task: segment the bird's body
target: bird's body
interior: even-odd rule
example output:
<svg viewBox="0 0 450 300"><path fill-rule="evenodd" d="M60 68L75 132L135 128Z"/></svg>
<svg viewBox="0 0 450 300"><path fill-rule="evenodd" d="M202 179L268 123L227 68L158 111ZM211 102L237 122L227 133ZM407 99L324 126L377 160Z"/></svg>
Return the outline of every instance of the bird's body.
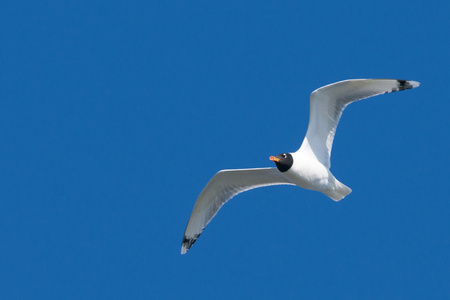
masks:
<svg viewBox="0 0 450 300"><path fill-rule="evenodd" d="M300 151L291 154L295 162L290 169L286 171L283 175L293 183L305 189L318 191L326 195L336 201L340 200L350 193L351 189L339 182L333 175L330 170L314 158L304 154Z"/></svg>
<svg viewBox="0 0 450 300"><path fill-rule="evenodd" d="M283 153L269 158L275 162L277 168L244 169L230 170L223 170L214 175L200 194L195 204L186 228L182 243L181 253L184 254L198 238L206 226L216 214L223 204L236 195L242 192L259 187L274 185L296 185L305 189L321 192L337 202L351 193L351 189L337 180L330 170L331 165L330 160L332 146L337 126L343 111L347 105L355 101L382 94L415 88L419 86L419 82L393 79L355 79L342 81L321 87L312 93L310 99L310 118L307 133L300 148L296 152Z"/></svg>

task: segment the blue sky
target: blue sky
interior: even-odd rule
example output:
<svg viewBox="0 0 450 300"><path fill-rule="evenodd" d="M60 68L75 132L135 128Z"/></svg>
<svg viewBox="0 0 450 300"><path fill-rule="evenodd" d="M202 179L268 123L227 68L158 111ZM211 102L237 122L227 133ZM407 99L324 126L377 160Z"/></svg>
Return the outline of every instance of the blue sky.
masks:
<svg viewBox="0 0 450 300"><path fill-rule="evenodd" d="M322 1L308 2L268 1L185 2L179 1L39 1L13 1L0 5L0 30L0 297L4 299L231 299L442 299L450 297L450 205L448 190L450 39L449 1ZM258 189L241 194L225 205L187 254L180 256L181 238L196 198L211 177L220 169L272 166L268 156L298 149L308 126L310 92L322 85L350 78L396 78L420 81L420 88L382 96L350 105L344 113L336 135L331 161L333 174L354 191L338 204L319 193L286 186Z"/></svg>

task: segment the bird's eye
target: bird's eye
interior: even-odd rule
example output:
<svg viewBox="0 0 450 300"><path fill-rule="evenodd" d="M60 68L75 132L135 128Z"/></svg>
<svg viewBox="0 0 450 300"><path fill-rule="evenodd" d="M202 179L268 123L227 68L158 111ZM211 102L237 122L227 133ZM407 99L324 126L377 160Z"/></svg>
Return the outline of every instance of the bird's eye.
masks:
<svg viewBox="0 0 450 300"><path fill-rule="evenodd" d="M286 158L287 156L284 152L282 155L283 158Z"/></svg>

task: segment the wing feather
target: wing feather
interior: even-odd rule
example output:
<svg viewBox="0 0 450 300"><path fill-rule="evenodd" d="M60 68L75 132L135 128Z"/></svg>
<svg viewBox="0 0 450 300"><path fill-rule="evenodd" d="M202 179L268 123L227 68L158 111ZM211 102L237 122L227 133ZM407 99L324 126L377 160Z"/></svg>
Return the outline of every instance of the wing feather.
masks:
<svg viewBox="0 0 450 300"><path fill-rule="evenodd" d="M310 99L310 118L307 133L299 151L308 152L313 155L324 165L328 168L331 166L330 161L332 146L338 123L343 112L346 106L352 102L383 94L414 88L419 86L419 82L393 79L355 79L351 80L345 80L322 87L312 92Z"/></svg>
<svg viewBox="0 0 450 300"><path fill-rule="evenodd" d="M289 180L282 175L282 173L275 168L258 168L254 169L247 169L225 170L220 171L214 175L200 194L195 204L186 228L182 243L181 253L185 254L198 238L206 226L212 219L226 202L238 194L251 189L265 186L287 184L292 184Z"/></svg>

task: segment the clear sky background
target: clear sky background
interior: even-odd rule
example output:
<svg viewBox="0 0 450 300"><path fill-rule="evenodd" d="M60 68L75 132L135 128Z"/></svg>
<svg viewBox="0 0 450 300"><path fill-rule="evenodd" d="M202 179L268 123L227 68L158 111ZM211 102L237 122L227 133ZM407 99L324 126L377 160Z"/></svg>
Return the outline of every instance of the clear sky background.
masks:
<svg viewBox="0 0 450 300"><path fill-rule="evenodd" d="M5 1L0 7L0 299L10 299L433 299L450 298L450 202L449 193L450 31L450 1L231 1ZM314 89L333 82L355 78L396 78L420 81L420 88L373 98L350 105L344 113L337 132L332 155L332 173L354 191L338 204L319 193L288 186L264 188L242 193L224 206L186 256L179 255L183 232L198 194L217 170L274 166L268 156L298 149L306 131L309 117L309 95Z"/></svg>

